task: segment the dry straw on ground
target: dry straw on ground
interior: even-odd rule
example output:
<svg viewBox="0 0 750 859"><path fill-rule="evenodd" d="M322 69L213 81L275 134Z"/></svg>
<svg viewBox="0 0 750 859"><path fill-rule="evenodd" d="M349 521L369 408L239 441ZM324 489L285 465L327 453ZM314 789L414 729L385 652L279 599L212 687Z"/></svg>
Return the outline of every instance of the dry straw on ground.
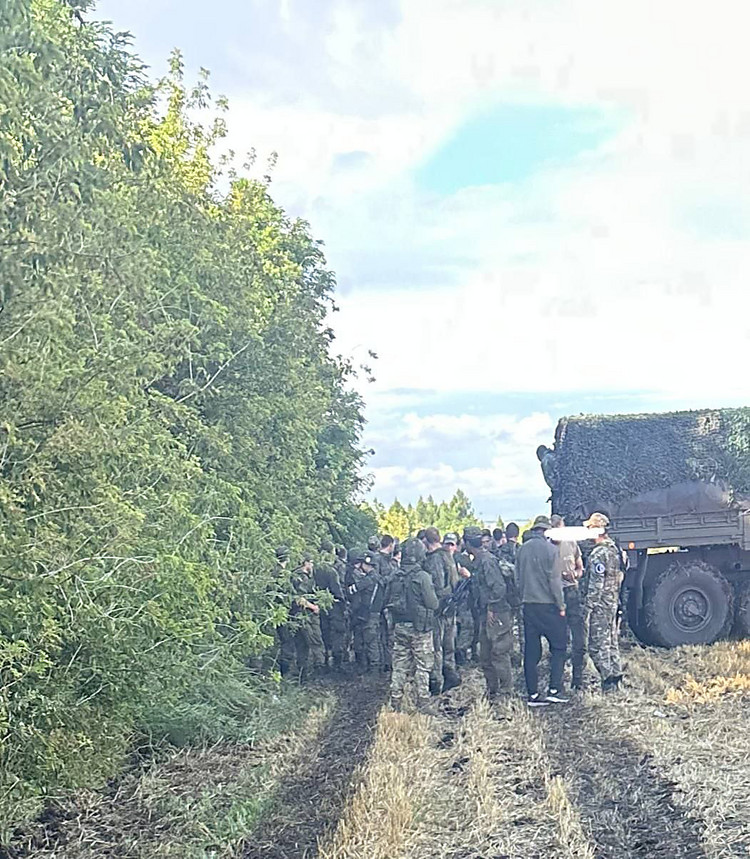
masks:
<svg viewBox="0 0 750 859"><path fill-rule="evenodd" d="M725 642L709 647L660 651L631 646L627 653L628 689L612 696L587 693L565 706L529 712L520 698L491 706L482 700L483 679L476 667L465 671L463 685L442 698L436 715L396 714L381 706L387 691L383 682L353 681L331 686L332 706L316 710L297 731L254 748L225 746L176 753L172 759L124 780L111 794L83 793L54 820L55 829L40 827L37 851L24 853L46 859L93 859L104 855L124 859L251 859L313 857L324 859L556 859L619 859L626 856L647 859L725 859L750 856L750 643Z"/></svg>

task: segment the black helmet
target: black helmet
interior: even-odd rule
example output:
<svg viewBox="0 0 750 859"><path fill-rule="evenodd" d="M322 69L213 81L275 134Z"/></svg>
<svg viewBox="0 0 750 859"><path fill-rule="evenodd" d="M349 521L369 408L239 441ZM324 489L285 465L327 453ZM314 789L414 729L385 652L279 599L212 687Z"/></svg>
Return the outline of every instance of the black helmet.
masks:
<svg viewBox="0 0 750 859"><path fill-rule="evenodd" d="M416 538L409 538L401 545L402 559L402 564L420 564L424 559L426 555L426 551L423 542Z"/></svg>

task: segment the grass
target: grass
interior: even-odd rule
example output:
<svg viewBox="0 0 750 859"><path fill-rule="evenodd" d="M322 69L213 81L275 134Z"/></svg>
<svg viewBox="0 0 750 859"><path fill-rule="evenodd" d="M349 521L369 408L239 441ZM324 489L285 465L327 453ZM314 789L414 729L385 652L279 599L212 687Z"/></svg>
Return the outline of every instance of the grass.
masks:
<svg viewBox="0 0 750 859"><path fill-rule="evenodd" d="M321 859L464 859L518 857L712 859L750 855L750 642L723 642L712 646L663 651L633 647L626 652L628 689L609 696L588 692L567 705L530 712L518 697L491 706L482 700L483 680L478 669L467 670L463 685L442 698L436 715L394 713L381 704L386 691L382 683L333 686L310 706L305 691L290 692L278 705L289 730L272 736L267 727L275 717L269 712L256 742L215 743L178 751L125 778L108 792L84 792L36 832L35 856L45 859L91 859L102 856L142 859L248 859L318 855ZM248 736L259 735L249 723Z"/></svg>
<svg viewBox="0 0 750 859"><path fill-rule="evenodd" d="M242 855L247 837L262 816L271 810L280 780L305 747L315 744L331 710L331 696L313 695L292 686L283 695L267 700L265 709L247 720L246 735L259 738L252 742L218 742L176 750L160 749L155 759L126 774L107 791L82 791L54 807L43 823L28 828L16 842L13 854L49 859L93 859L104 855L132 859L227 859Z"/></svg>

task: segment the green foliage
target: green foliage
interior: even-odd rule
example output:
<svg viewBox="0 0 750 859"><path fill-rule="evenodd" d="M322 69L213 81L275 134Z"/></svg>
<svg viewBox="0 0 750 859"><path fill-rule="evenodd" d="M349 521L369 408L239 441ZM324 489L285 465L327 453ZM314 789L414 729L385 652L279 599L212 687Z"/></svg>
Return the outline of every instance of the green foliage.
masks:
<svg viewBox="0 0 750 859"><path fill-rule="evenodd" d="M388 533L402 540L415 535L420 529L433 526L443 534L449 531L462 532L464 528L470 525L482 526L482 522L478 518L468 497L461 489L457 489L451 500L438 503L430 496L425 500L420 496L416 504L405 507L396 499L387 510L383 505L376 501L371 509L377 518L377 533Z"/></svg>
<svg viewBox="0 0 750 859"><path fill-rule="evenodd" d="M192 92L184 86L179 55L174 55L170 77L155 86L146 81L123 36L80 16L87 4L45 0L6 0L0 7L0 553L0 827L32 814L47 793L110 776L138 731L171 733L188 705L202 716L182 729L192 734L230 704L215 692L251 656L266 648L283 613L274 597L280 583L272 579L274 545L357 535L374 521L352 504L359 490L361 402L347 387L353 368L331 355L332 333L325 322L335 281L305 223L289 220L270 198L266 184L222 175L209 153L225 130L221 117L206 128L187 118L211 101L204 79Z"/></svg>

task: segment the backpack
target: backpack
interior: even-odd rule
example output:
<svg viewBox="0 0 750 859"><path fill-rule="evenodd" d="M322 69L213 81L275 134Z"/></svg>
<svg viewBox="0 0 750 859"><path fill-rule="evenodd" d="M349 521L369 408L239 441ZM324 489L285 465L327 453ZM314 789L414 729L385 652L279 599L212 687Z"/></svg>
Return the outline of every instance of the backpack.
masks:
<svg viewBox="0 0 750 859"><path fill-rule="evenodd" d="M394 621L402 622L411 620L412 612L410 602L408 595L408 574L402 570L398 570L394 574L390 582L388 592L387 607L393 616Z"/></svg>

